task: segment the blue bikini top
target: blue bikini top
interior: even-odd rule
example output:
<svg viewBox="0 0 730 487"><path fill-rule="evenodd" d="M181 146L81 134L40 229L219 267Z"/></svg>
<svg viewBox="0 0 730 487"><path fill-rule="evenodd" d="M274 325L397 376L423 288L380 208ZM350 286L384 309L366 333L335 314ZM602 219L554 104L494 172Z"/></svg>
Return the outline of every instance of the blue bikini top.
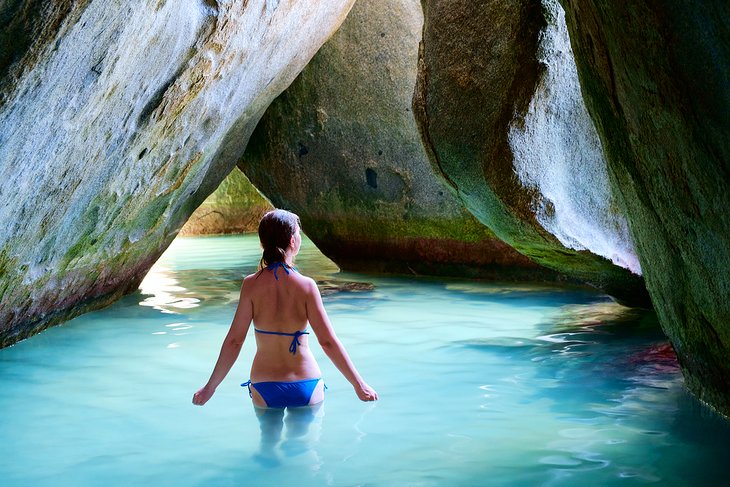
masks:
<svg viewBox="0 0 730 487"><path fill-rule="evenodd" d="M298 271L295 267L287 265L286 263L279 261L269 263L266 267L267 270L273 270L275 279L278 280L277 272L278 268L283 268L287 275L289 275L289 269L291 269L298 273Z"/></svg>
<svg viewBox="0 0 730 487"><path fill-rule="evenodd" d="M261 330L254 328L255 332L265 334L287 336L292 336L293 338L289 349L289 353L296 354L297 347L302 345L299 341L299 337L310 333L307 331L297 331L293 333L275 332ZM266 267L267 270L273 270L275 279L278 281L278 277L276 273L279 268L283 268L287 275L289 274L289 268L296 272L299 272L294 266L290 266L280 261L270 263Z"/></svg>
<svg viewBox="0 0 730 487"><path fill-rule="evenodd" d="M289 352L296 355L297 347L302 345L299 341L299 337L310 333L307 331L297 331L293 333L276 332L261 330L254 328L255 332L263 334L275 335L288 336L292 336L293 338L289 348Z"/></svg>

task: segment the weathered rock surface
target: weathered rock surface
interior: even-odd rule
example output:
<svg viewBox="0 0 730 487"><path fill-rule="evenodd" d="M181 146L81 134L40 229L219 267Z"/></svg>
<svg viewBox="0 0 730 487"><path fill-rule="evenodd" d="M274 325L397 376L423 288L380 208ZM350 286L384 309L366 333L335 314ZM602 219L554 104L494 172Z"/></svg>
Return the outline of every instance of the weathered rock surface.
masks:
<svg viewBox="0 0 730 487"><path fill-rule="evenodd" d="M0 6L0 43L0 107L11 93L25 70L31 69L38 60L41 53L57 36L62 28L74 24L90 0L58 0L51 2L40 0L5 0Z"/></svg>
<svg viewBox="0 0 730 487"><path fill-rule="evenodd" d="M35 9L36 1L4 3L2 16L25 12L48 38L3 48L3 87L11 86L0 111L0 291L0 345L6 345L74 315L104 305L137 288L143 276L176 235L185 220L232 170L264 108L290 83L343 20L353 0L310 2L248 1L215 2L206 0L110 2L106 1L58 2L56 7ZM12 22L3 26L4 39L12 39L17 29Z"/></svg>
<svg viewBox="0 0 730 487"><path fill-rule="evenodd" d="M418 47L422 26L422 11L418 0L392 1L359 0L338 32L322 48L291 86L270 106L253 135L239 166L274 205L299 213L305 232L326 255L345 269L490 276L496 278L555 278L555 274L535 265L494 237L493 233L470 215L433 173L423 148L410 106L416 76Z"/></svg>
<svg viewBox="0 0 730 487"><path fill-rule="evenodd" d="M196 209L183 226L178 235L183 236L256 232L261 218L266 212L273 209L272 205L262 196L238 168L234 167L230 174L224 179L216 190Z"/></svg>
<svg viewBox="0 0 730 487"><path fill-rule="evenodd" d="M565 231L580 226L575 220L596 224L596 220L605 220L610 227L621 221L612 214L615 206L589 194L597 188L580 189L576 184L584 167L589 167L603 189L608 188L606 168L596 171L597 163L583 164L582 147L570 153L563 144L558 152L552 145L539 146L540 131L528 126L541 116L548 132L553 124L561 123L562 139L586 138L574 130L596 130L552 115L562 115L560 108L567 104L559 96L569 97L569 113L579 105L580 93L555 94L555 87L548 86L555 68L551 63L565 61L566 56L557 50L557 61L547 55L544 40L548 26L556 22L555 15L538 0L472 2L467 0L423 0L425 20L419 59L418 82L413 101L416 118L434 168L455 190L468 209L500 238L534 261L594 285L627 304L649 306L649 300L641 277L611 262L632 261L613 255L621 252L605 248L603 257L591 252L592 245ZM554 174L565 174L559 190L572 206L565 208L546 188L551 185ZM570 216L573 209L580 211L595 203L602 205L595 213L587 212L581 219ZM539 173L515 165L520 161L524 164L539 163L542 167ZM557 236L546 229L546 221L556 222L555 227L563 226ZM590 231L582 233L596 243L606 239ZM583 203L571 195L573 189L587 196ZM534 144L534 147L510 146L511 136L519 144ZM539 108L540 96L546 99L547 108ZM624 242L631 239L626 235L615 240Z"/></svg>
<svg viewBox="0 0 730 487"><path fill-rule="evenodd" d="M571 38L587 103L606 148L612 180L620 201L627 214L651 296L662 325L674 345L689 388L703 400L730 416L730 272L730 185L730 27L730 4L723 1L666 4L658 1L639 1L629 5L585 0L564 0Z"/></svg>

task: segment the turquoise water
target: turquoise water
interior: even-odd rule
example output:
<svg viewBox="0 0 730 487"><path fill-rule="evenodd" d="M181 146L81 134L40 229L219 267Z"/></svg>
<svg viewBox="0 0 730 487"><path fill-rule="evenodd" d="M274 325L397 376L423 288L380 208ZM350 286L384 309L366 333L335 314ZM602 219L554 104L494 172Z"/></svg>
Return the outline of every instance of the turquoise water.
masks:
<svg viewBox="0 0 730 487"><path fill-rule="evenodd" d="M178 238L147 276L139 291L103 310L86 314L0 352L0 483L4 486L195 486L322 485L345 486L541 485L548 486L621 485L717 485L729 478L730 426L688 396L675 361L652 315L638 313L614 304L604 296L583 290L416 278L378 277L341 273L306 240L298 261L299 269L325 284L325 303L338 333L360 371L381 396L377 403L362 403L312 340L312 345L329 388L323 408L290 417L266 416L260 422L241 383L247 379L254 348L248 340L236 365L210 402L202 408L191 405L192 394L207 380L236 307L241 277L255 269L260 251L254 236ZM372 282L374 289L341 290L345 282Z"/></svg>

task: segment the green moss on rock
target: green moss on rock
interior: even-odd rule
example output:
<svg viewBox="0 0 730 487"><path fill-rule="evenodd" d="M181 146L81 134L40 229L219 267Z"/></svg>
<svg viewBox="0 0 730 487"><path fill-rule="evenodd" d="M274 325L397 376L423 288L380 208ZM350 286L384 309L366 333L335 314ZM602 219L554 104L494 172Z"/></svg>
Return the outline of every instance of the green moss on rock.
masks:
<svg viewBox="0 0 730 487"><path fill-rule="evenodd" d="M261 10L245 8L245 2L219 3L216 9L180 11L173 2L133 6L117 2L9 0L0 9L0 39L0 163L5 176L0 182L0 194L4 195L0 233L0 299L0 342L3 346L90 309L105 305L138 287L144 275L176 235L190 214L232 170L264 108L286 87L346 16L352 1L325 1L317 10L302 2L292 2ZM153 70L138 69L142 65L156 66Z"/></svg>
<svg viewBox="0 0 730 487"><path fill-rule="evenodd" d="M540 0L477 2L466 0L425 0L423 38L419 54L418 78L413 100L416 119L433 168L453 189L472 214L502 240L539 264L596 286L626 304L649 307L650 303L641 277L611 263L605 258L586 252L569 249L539 224L533 210L534 194L519 183L513 164L513 155L508 140L508 130L517 113L524 113L536 89L544 68L536 57L540 32L547 25Z"/></svg>
<svg viewBox="0 0 730 487"><path fill-rule="evenodd" d="M628 219L649 291L664 331L670 338L678 356L689 389L701 399L730 417L730 273L730 192L727 185L730 180L730 90L727 83L730 70L730 40L726 21L730 16L730 4L721 1L698 4L639 1L626 5L588 0L563 0L581 82L589 109L606 148L612 184Z"/></svg>
<svg viewBox="0 0 730 487"><path fill-rule="evenodd" d="M345 269L414 270L431 273L467 274L494 277L496 268L501 268L506 279L522 271L521 278L556 279L556 273L542 269L497 239L489 228L478 222L433 172L419 136L411 108L411 100L417 69L417 53L422 27L421 5L415 0L402 2L359 0L343 26L323 47L296 80L269 108L254 132L240 166L254 184L276 205L300 214L305 232L323 252Z"/></svg>
<svg viewBox="0 0 730 487"><path fill-rule="evenodd" d="M263 214L274 207L265 199L238 168L234 168L218 188L193 213L180 231L180 235L223 234L252 232L257 230L259 221Z"/></svg>

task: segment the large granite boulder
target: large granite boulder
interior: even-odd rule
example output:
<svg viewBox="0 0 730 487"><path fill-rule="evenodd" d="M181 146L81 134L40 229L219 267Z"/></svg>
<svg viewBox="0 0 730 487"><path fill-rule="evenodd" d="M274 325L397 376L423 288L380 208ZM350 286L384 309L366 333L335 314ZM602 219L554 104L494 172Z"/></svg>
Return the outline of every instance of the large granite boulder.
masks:
<svg viewBox="0 0 730 487"><path fill-rule="evenodd" d="M223 180L219 186L190 216L177 235L184 236L256 232L261 218L266 212L273 209L272 205L257 190L243 173L235 166L230 174Z"/></svg>
<svg viewBox="0 0 730 487"><path fill-rule="evenodd" d="M81 312L104 305L137 287L143 276L175 236L189 215L228 175L242 153L253 128L269 103L284 90L344 19L353 0L334 0L311 3L264 0L217 2L207 0L106 2L97 0L39 6L40 2L17 0L3 3L2 18L27 15L3 25L2 71L4 99L0 113L0 345L6 345ZM43 38L13 44L21 25L36 25Z"/></svg>
<svg viewBox="0 0 730 487"><path fill-rule="evenodd" d="M467 0L424 0L424 27L419 59L418 81L413 102L416 117L434 169L450 184L469 210L503 240L534 261L594 285L629 305L650 306L627 226L611 194L605 162L598 137L583 104L560 5L550 0L492 0L480 3Z"/></svg>
<svg viewBox="0 0 730 487"><path fill-rule="evenodd" d="M631 227L650 294L664 329L674 345L690 391L725 414L730 415L730 217L730 26L730 4L725 1L709 1L697 3L642 1L625 4L585 0L564 0L571 38L588 106L606 148L613 184Z"/></svg>
<svg viewBox="0 0 730 487"><path fill-rule="evenodd" d="M418 46L422 27L422 10L418 0L394 1L359 0L338 32L322 48L289 88L270 106L253 135L239 166L274 205L299 213L306 233L326 255L345 269L488 276L496 278L555 278L555 274L538 267L500 241L471 215L433 173L422 145L411 109L411 100L416 78Z"/></svg>

